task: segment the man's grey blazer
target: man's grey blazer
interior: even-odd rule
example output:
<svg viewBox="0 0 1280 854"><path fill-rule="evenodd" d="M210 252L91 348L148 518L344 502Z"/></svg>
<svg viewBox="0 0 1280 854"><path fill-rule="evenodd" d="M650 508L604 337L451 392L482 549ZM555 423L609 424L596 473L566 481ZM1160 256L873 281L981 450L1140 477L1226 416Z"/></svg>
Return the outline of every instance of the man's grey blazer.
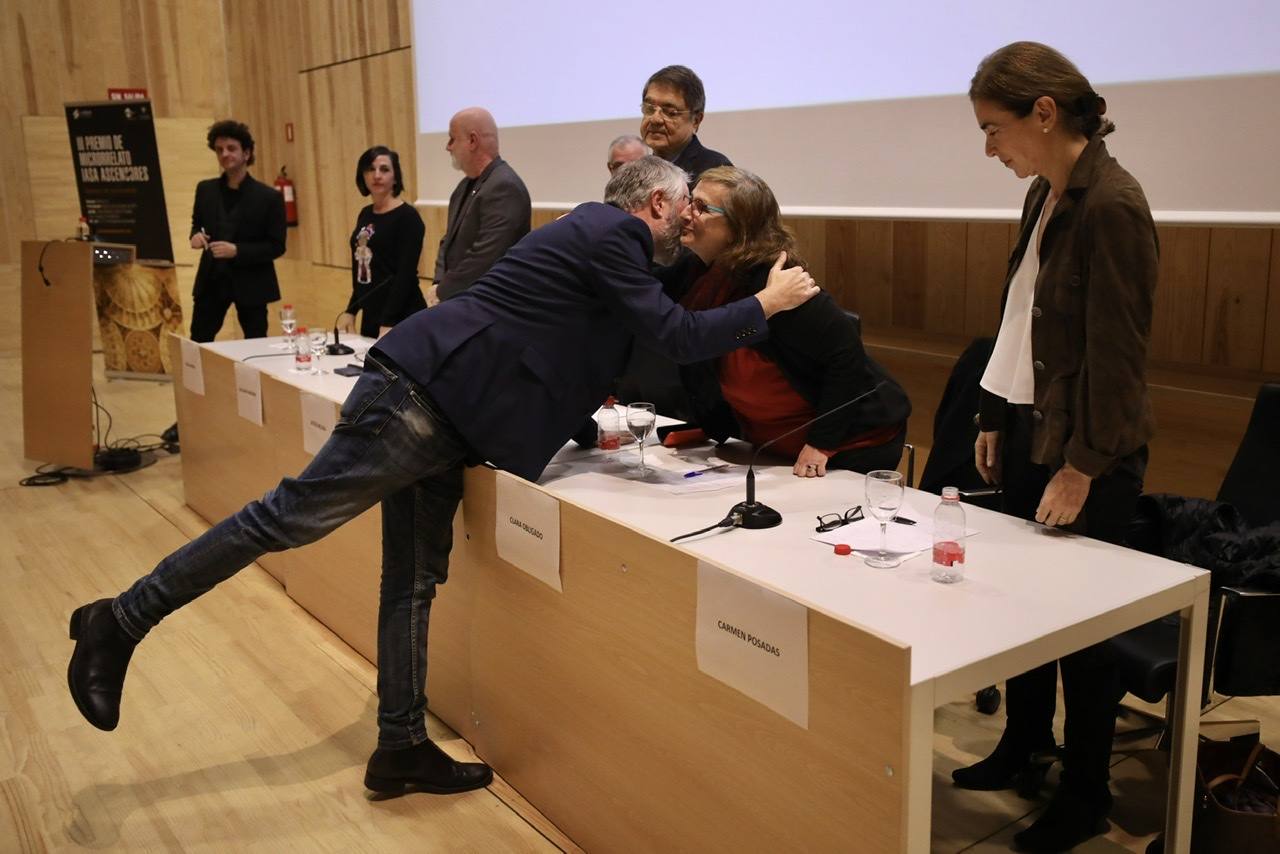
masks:
<svg viewBox="0 0 1280 854"><path fill-rule="evenodd" d="M498 157L475 179L464 178L451 195L448 212L448 227L439 247L434 278L440 300L456 296L481 276L519 240L529 233L531 225L531 200L524 183L508 163Z"/></svg>

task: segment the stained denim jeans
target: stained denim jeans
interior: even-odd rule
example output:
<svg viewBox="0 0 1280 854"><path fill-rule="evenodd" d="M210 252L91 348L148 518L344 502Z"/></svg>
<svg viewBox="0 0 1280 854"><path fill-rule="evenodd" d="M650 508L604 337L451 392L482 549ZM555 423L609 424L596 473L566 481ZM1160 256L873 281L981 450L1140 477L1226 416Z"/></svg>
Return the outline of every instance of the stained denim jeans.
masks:
<svg viewBox="0 0 1280 854"><path fill-rule="evenodd" d="M437 585L446 581L454 515L462 494L464 442L422 389L373 353L366 355L366 368L343 406L332 435L299 476L282 480L275 488L164 559L113 601L113 610L123 628L139 641L162 619L265 554L298 547L319 539L378 502L382 504L382 574L378 626L378 742L380 747L405 747L426 741L425 716L426 644L430 606Z"/></svg>

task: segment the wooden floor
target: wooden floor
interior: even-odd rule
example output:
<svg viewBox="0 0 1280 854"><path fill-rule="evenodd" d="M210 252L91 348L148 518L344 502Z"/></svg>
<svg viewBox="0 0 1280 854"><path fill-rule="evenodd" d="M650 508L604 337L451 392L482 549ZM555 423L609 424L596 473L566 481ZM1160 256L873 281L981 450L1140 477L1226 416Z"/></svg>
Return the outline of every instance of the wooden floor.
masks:
<svg viewBox="0 0 1280 854"><path fill-rule="evenodd" d="M76 604L117 593L165 554L208 526L183 505L179 461L168 457L139 472L35 489L16 485L37 464L22 457L17 269L0 266L0 410L9 415L0 431L0 591L0 852L69 850L450 851L547 851L575 849L501 781L489 790L451 797L420 795L378 802L367 797L360 778L374 739L375 679L373 667L292 602L266 573L252 566L158 627L133 658L119 730L108 735L83 722L66 692L67 617ZM998 737L1004 717L986 718L962 701L938 710L935 743L935 851L1002 851L1039 805L1004 793L963 793L949 786L949 771L989 752ZM1123 760L1115 767L1117 803L1111 834L1080 849L1086 851L1141 851L1160 824L1164 786L1159 753ZM173 421L172 392L166 385L104 380L100 355L95 364L97 393L114 418L112 438L158 432ZM282 264L286 293L307 321L334 316L346 298L343 271ZM1228 700L1210 714L1215 718L1262 718L1264 739L1280 732L1280 712L1275 701ZM460 758L469 748L434 718L429 733Z"/></svg>

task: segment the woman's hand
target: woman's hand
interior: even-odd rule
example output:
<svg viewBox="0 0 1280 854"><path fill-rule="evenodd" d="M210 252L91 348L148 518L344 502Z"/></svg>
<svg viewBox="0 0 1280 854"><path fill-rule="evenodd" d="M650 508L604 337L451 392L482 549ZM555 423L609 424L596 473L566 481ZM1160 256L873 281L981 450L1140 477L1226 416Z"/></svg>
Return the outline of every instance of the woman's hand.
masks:
<svg viewBox="0 0 1280 854"><path fill-rule="evenodd" d="M231 259L236 257L237 253L237 248L235 244L227 241L214 241L208 244L208 249L215 258L222 259Z"/></svg>
<svg viewBox="0 0 1280 854"><path fill-rule="evenodd" d="M802 449L793 467L793 474L798 477L820 477L825 476L828 458L826 454L810 445L806 444Z"/></svg>
<svg viewBox="0 0 1280 854"><path fill-rule="evenodd" d="M355 334L355 315L344 311L338 318L336 324L336 328L341 332L351 334Z"/></svg>
<svg viewBox="0 0 1280 854"><path fill-rule="evenodd" d="M794 308L802 304L817 294L819 290L812 277L799 266L783 269L787 257L785 252L781 252L769 273L765 288L756 295L762 306L766 319L779 312Z"/></svg>
<svg viewBox="0 0 1280 854"><path fill-rule="evenodd" d="M1036 512L1035 520L1046 525L1065 527L1075 522L1088 496L1092 479L1067 463L1054 474L1044 492Z"/></svg>
<svg viewBox="0 0 1280 854"><path fill-rule="evenodd" d="M438 286L433 284L426 289L425 296L427 307L434 307L440 303L440 299L438 293Z"/></svg>
<svg viewBox="0 0 1280 854"><path fill-rule="evenodd" d="M378 337L380 338L389 332L393 328L390 326L380 326L379 328Z"/></svg>
<svg viewBox="0 0 1280 854"><path fill-rule="evenodd" d="M1000 482L1000 431L980 431L975 444L975 466L985 482L990 485Z"/></svg>

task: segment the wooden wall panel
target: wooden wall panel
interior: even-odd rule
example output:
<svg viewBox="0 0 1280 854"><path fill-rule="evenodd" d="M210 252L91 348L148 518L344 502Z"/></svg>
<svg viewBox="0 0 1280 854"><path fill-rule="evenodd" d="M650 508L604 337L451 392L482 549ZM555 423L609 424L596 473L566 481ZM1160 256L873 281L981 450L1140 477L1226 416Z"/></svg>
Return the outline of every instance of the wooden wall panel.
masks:
<svg viewBox="0 0 1280 854"><path fill-rule="evenodd" d="M1269 276L1269 294L1267 311L1263 360L1263 370L1274 375L1280 375L1280 229L1272 229L1271 234L1271 258Z"/></svg>
<svg viewBox="0 0 1280 854"><path fill-rule="evenodd" d="M963 222L927 222L926 232L923 318L923 328L928 331L952 334L964 332L966 301L967 225Z"/></svg>
<svg viewBox="0 0 1280 854"><path fill-rule="evenodd" d="M314 179L315 214L318 218L318 231L310 249L312 262L345 267L350 266L349 237L358 211L367 203L354 186L354 172L359 155L371 145L385 144L399 152L405 187L415 187L416 160L414 114L406 99L413 90L411 51L399 50L303 73L308 109L308 127L315 129L310 138Z"/></svg>
<svg viewBox="0 0 1280 854"><path fill-rule="evenodd" d="M410 46L412 35L410 25L409 0L306 0L302 13L296 20L302 48L302 69L310 69Z"/></svg>
<svg viewBox="0 0 1280 854"><path fill-rule="evenodd" d="M1000 318L1000 301L1007 272L1009 256L1012 248L1009 227L1003 223L984 223L974 222L968 224L966 235L967 249L965 260L964 295L965 312L963 332L972 337L993 336L998 332Z"/></svg>
<svg viewBox="0 0 1280 854"><path fill-rule="evenodd" d="M1248 370L1261 370L1270 258L1271 232L1265 229L1247 228L1221 228L1214 231L1210 239L1204 343L1202 362L1208 365Z"/></svg>
<svg viewBox="0 0 1280 854"><path fill-rule="evenodd" d="M894 262L894 232L892 223L885 221L853 221L840 224L837 233L851 234L853 239L840 248L845 251L852 250L852 256L841 256L837 262L838 273L832 270L831 244L828 242L828 276L841 278L848 283L841 302L845 307L860 313L864 327L870 325L891 326L894 322L893 314Z"/></svg>
<svg viewBox="0 0 1280 854"><path fill-rule="evenodd" d="M894 326L915 329L924 329L924 305L927 270L926 251L929 223L917 221L896 221L891 224L892 269L891 274L892 322Z"/></svg>
<svg viewBox="0 0 1280 854"><path fill-rule="evenodd" d="M1150 357L1161 361L1196 363L1200 362L1204 341L1207 274L1209 260L1210 228L1162 227L1158 229L1161 255L1160 270L1155 299Z"/></svg>
<svg viewBox="0 0 1280 854"><path fill-rule="evenodd" d="M255 177L270 184L284 166L294 182L301 226L289 229L286 259L309 259L309 245L319 232L320 212L308 141L316 131L304 106L303 83L300 77L304 47L300 39L284 37L297 31L299 17L311 4L295 0L274 0L270 4L243 0L225 0L226 68L231 96L230 114L249 125L255 139L255 165L251 168ZM293 124L293 139L288 139L286 124Z"/></svg>

